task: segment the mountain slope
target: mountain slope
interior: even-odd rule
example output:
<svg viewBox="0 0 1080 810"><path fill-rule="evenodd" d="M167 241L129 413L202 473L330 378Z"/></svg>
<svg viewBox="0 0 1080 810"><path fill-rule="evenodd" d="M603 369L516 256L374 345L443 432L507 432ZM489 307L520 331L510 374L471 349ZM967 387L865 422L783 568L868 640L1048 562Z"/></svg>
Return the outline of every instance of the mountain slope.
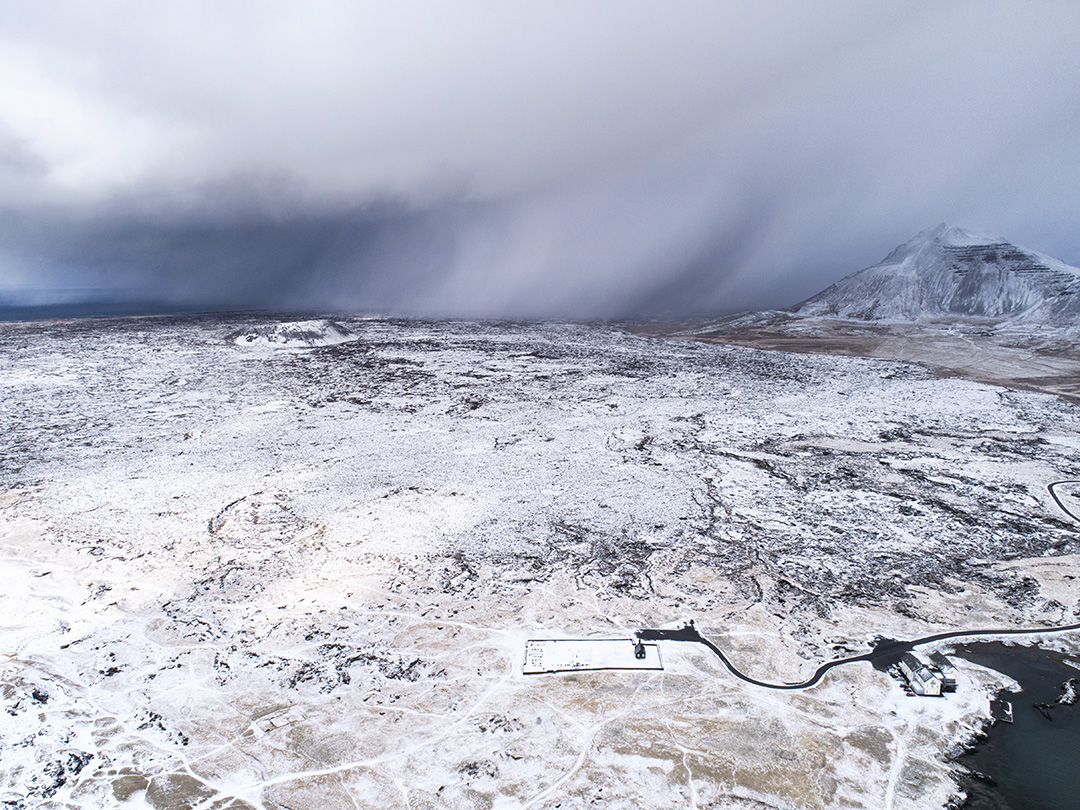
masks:
<svg viewBox="0 0 1080 810"><path fill-rule="evenodd" d="M759 349L888 359L924 365L946 376L957 376L992 384L1051 393L1080 405L1080 269L997 238L982 237L958 228L942 225L926 231L896 248L884 261L846 277L812 297L788 309L738 313L710 323L638 330L640 334L730 344Z"/></svg>
<svg viewBox="0 0 1080 810"><path fill-rule="evenodd" d="M923 232L895 249L883 262L852 274L789 310L799 316L875 321L923 322L956 318L988 319L1032 326L1080 327L1080 269L1000 239L979 236L955 227L942 225Z"/></svg>

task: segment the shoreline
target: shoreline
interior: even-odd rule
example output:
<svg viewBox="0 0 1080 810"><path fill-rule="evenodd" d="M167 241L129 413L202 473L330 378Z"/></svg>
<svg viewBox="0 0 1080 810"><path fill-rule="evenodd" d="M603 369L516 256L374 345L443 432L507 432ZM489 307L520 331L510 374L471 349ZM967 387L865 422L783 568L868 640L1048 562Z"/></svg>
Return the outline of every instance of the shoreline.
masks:
<svg viewBox="0 0 1080 810"><path fill-rule="evenodd" d="M1036 806L1059 806L1060 770L1055 759L1044 752L1031 763L1009 767L1023 750L1041 747L1049 739L1053 753L1080 748L1066 727L1080 720L1073 709L1075 701L1062 700L1067 694L1061 690L1071 679L1069 673L1076 670L1076 653L1033 645L1008 644L1000 641L976 641L957 647L951 654L970 663L990 668L1016 681L1016 688L1004 687L994 693L991 700L1007 700L1014 705L1014 723L1003 723L991 717L986 718L980 729L960 745L960 750L949 755L946 760L957 768L958 801L947 805L948 810L983 810L1029 806L1018 796L1035 797ZM1067 785L1072 795L1075 785Z"/></svg>

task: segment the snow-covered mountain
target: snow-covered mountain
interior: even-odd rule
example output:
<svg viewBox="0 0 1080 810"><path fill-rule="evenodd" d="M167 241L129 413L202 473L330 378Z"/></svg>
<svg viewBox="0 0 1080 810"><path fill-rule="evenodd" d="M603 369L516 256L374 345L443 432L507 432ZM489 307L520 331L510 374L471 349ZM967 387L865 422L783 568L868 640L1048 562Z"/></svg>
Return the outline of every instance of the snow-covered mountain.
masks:
<svg viewBox="0 0 1080 810"><path fill-rule="evenodd" d="M978 236L960 228L943 225L925 231L895 249L883 262L852 274L789 310L797 315L861 320L918 322L957 318L978 318L1033 326L1080 327L1080 269L997 238Z"/></svg>

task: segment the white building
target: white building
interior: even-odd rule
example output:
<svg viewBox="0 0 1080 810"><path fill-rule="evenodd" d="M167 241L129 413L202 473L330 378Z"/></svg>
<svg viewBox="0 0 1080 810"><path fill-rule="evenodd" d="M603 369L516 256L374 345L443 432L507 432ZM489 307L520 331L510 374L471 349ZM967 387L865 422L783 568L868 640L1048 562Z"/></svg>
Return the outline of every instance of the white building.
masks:
<svg viewBox="0 0 1080 810"><path fill-rule="evenodd" d="M956 691L957 685L957 671L955 667L947 657L939 651L929 654L929 659L941 675L944 691Z"/></svg>
<svg viewBox="0 0 1080 810"><path fill-rule="evenodd" d="M899 665L902 672L916 694L927 696L938 696L942 695L943 679L939 674L932 671L929 666L918 658L912 653L905 653L900 660Z"/></svg>

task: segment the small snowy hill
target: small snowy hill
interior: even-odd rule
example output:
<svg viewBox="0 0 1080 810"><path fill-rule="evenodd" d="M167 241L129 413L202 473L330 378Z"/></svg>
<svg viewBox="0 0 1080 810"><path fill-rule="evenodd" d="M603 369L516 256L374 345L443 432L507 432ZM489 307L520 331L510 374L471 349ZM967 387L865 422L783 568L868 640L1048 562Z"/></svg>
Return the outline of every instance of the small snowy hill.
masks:
<svg viewBox="0 0 1080 810"><path fill-rule="evenodd" d="M788 311L800 316L875 321L923 322L960 318L987 319L1025 326L1080 327L1080 269L1000 239L979 236L956 227L941 225L923 232L894 250L883 262L850 275Z"/></svg>
<svg viewBox="0 0 1080 810"><path fill-rule="evenodd" d="M335 321L323 319L291 322L253 328L231 334L227 337L239 346L308 347L334 345L354 340L356 336L348 329Z"/></svg>

